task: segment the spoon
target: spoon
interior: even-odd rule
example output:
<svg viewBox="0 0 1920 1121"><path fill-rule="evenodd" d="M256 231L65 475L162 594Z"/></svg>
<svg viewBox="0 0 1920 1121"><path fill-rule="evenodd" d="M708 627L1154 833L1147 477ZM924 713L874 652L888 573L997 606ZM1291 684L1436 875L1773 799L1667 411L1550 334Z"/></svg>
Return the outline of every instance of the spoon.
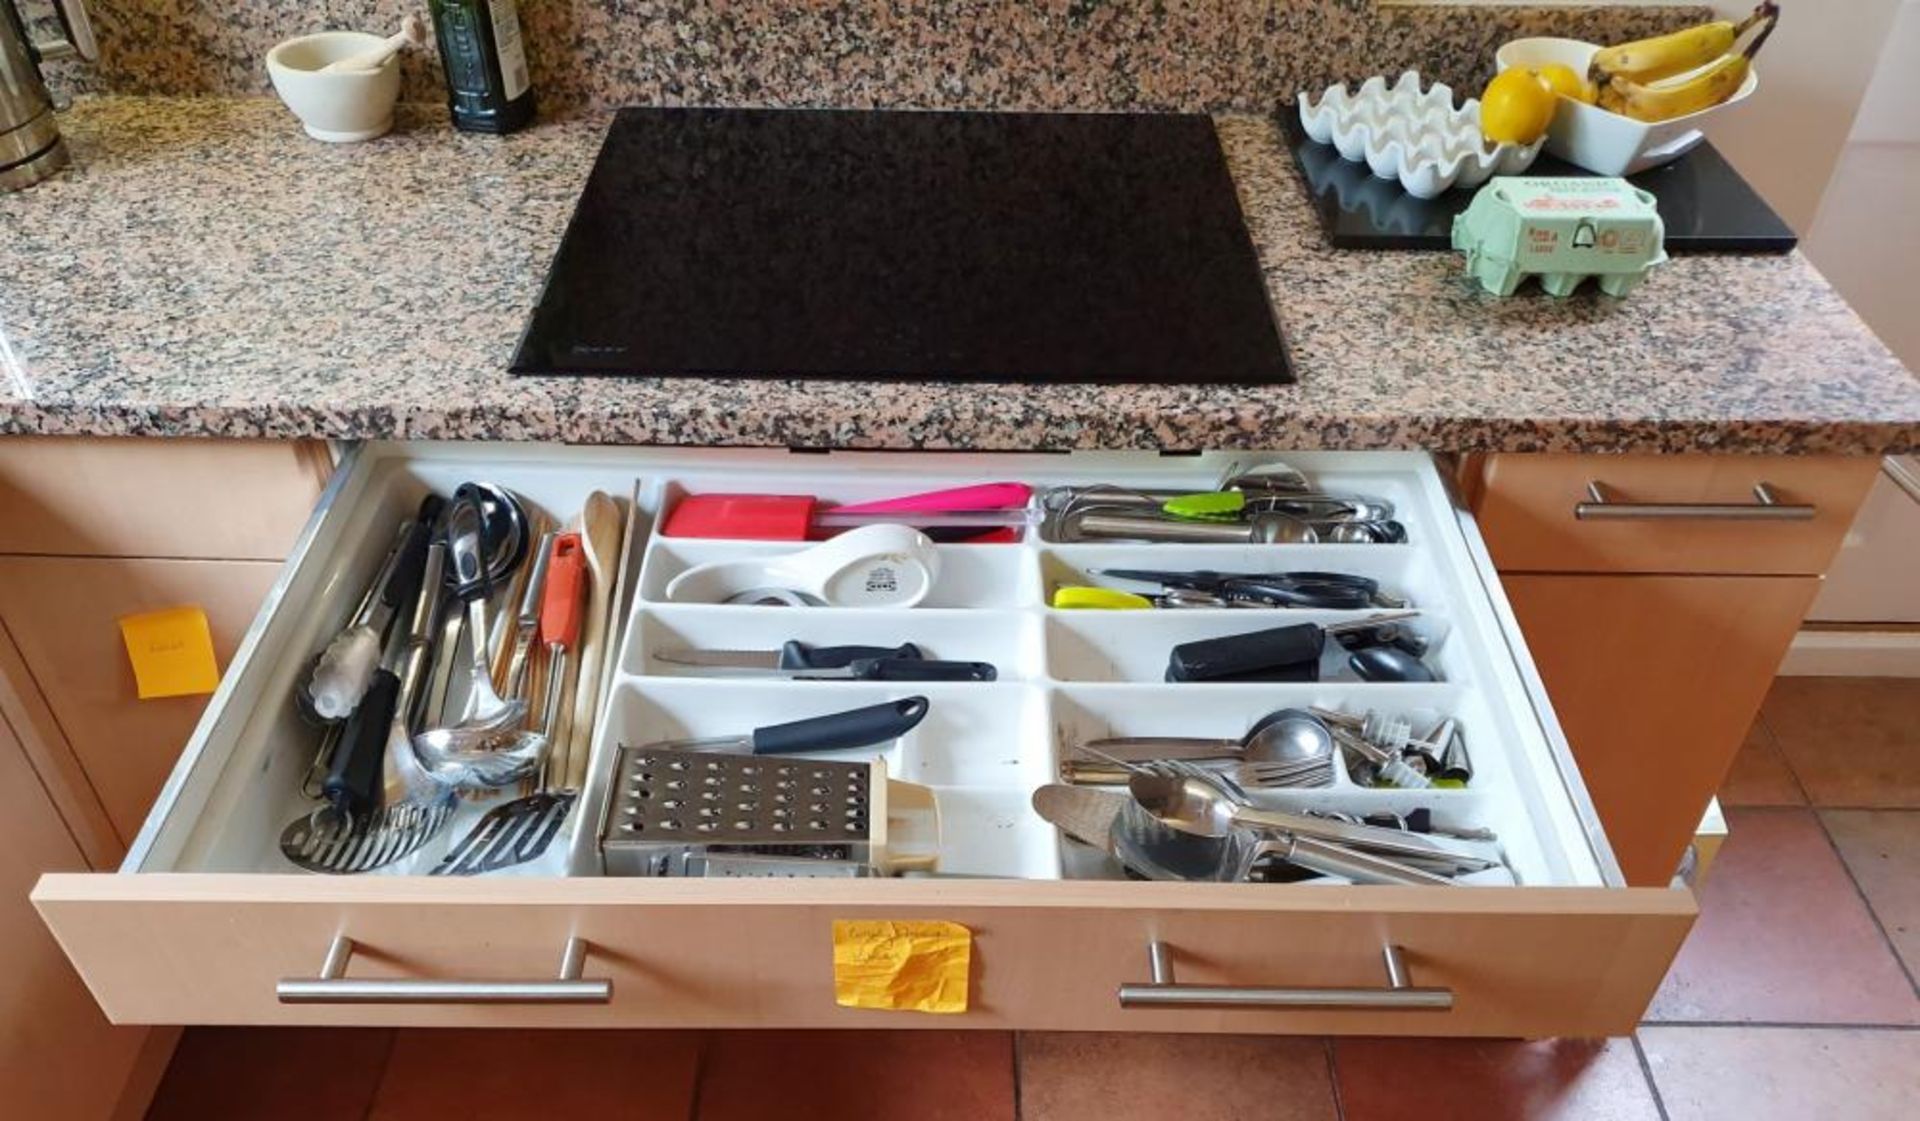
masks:
<svg viewBox="0 0 1920 1121"><path fill-rule="evenodd" d="M1272 711L1255 722L1240 740L1181 737L1116 737L1088 741L1082 749L1130 762L1145 759L1183 759L1230 758L1250 762L1313 762L1333 756L1334 740L1326 724L1313 714L1300 709L1289 708Z"/></svg>
<svg viewBox="0 0 1920 1121"><path fill-rule="evenodd" d="M1148 879L1240 883L1249 881L1262 859L1273 857L1301 872L1343 877L1356 883L1422 886L1451 886L1454 882L1448 877L1346 847L1285 834L1270 839L1248 830L1238 828L1222 838L1201 837L1169 828L1132 802L1113 819L1110 846L1125 867ZM1282 880L1303 878L1297 873Z"/></svg>
<svg viewBox="0 0 1920 1121"><path fill-rule="evenodd" d="M466 602L470 656L468 700L460 722L455 727L476 728L491 727L496 731L519 724L526 714L525 700L508 701L500 697L493 687L487 637L491 634L488 623L487 600L492 580L483 537L483 514L479 489L464 485L457 492L448 516L446 533L456 596Z"/></svg>
<svg viewBox="0 0 1920 1121"><path fill-rule="evenodd" d="M1127 783L1136 803L1167 826L1201 836L1224 837L1241 828L1283 833L1294 837L1333 842L1363 850L1440 862L1463 871L1477 871L1496 866L1495 862L1457 852L1429 839L1386 829L1310 817L1285 811L1259 809L1238 801L1212 780L1191 774L1175 775L1138 770L1130 775Z"/></svg>

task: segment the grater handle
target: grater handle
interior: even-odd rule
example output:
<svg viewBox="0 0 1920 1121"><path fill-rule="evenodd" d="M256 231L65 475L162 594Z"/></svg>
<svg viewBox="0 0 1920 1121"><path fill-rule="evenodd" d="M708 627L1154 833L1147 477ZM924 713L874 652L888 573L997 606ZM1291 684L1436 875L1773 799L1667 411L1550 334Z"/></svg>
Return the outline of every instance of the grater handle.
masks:
<svg viewBox="0 0 1920 1121"><path fill-rule="evenodd" d="M919 724L931 706L925 696L913 696L898 700L818 717L755 729L752 735L752 748L755 754L779 754L867 747L885 743L904 735Z"/></svg>

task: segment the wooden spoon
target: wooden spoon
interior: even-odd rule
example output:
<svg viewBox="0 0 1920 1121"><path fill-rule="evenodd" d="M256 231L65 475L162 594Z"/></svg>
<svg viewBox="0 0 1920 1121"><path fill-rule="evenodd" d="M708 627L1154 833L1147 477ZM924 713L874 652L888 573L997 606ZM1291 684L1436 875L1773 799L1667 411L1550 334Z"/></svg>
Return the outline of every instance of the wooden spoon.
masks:
<svg viewBox="0 0 1920 1121"><path fill-rule="evenodd" d="M566 789L582 788L590 755L593 724L598 709L613 582L617 569L625 515L618 501L605 492L596 491L589 495L580 514L581 531L588 565L589 581L588 613L578 661L578 676L568 737Z"/></svg>

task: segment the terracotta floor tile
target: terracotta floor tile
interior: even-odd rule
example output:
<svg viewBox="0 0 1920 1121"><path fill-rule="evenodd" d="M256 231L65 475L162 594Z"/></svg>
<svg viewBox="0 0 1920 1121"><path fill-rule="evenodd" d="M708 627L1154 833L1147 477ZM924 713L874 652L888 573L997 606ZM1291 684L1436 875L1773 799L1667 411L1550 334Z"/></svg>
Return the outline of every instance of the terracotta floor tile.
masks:
<svg viewBox="0 0 1920 1121"><path fill-rule="evenodd" d="M1669 1121L1907 1121L1920 1115L1920 1032L1895 1030L1647 1027L1638 1033Z"/></svg>
<svg viewBox="0 0 1920 1121"><path fill-rule="evenodd" d="M937 1029L854 1031L746 1031L710 1033L699 1082L697 1117L703 1121L955 1121L1013 1121L1015 1110L1012 1033Z"/></svg>
<svg viewBox="0 0 1920 1121"><path fill-rule="evenodd" d="M361 1121L373 1099L395 1035L391 1030L373 1029L193 1027L184 1031L146 1117L148 1121L280 1121L289 1117L309 1121Z"/></svg>
<svg viewBox="0 0 1920 1121"><path fill-rule="evenodd" d="M1785 758L1780 753L1774 737L1762 718L1756 718L1718 794L1722 806L1757 805L1805 805L1806 797Z"/></svg>
<svg viewBox="0 0 1920 1121"><path fill-rule="evenodd" d="M660 1031L484 1030L408 1029L400 1031L369 1116L370 1121L521 1121L544 1118L593 1118L608 1121L683 1121L690 1116L703 1035L696 1032Z"/></svg>
<svg viewBox="0 0 1920 1121"><path fill-rule="evenodd" d="M1532 1041L1401 1038L1341 1038L1334 1042L1342 1114L1346 1121L1543 1121L1660 1121L1658 1108L1629 1039Z"/></svg>
<svg viewBox="0 0 1920 1121"><path fill-rule="evenodd" d="M1811 810L1749 807L1728 810L1729 836L1700 898L1700 917L1646 1015L1649 1021L1676 1021L1875 1024L1920 1023L1920 1003Z"/></svg>
<svg viewBox="0 0 1920 1121"><path fill-rule="evenodd" d="M1920 808L1920 678L1835 678L1785 677L1777 679L1763 706L1763 717L1812 804L1821 806Z"/></svg>
<svg viewBox="0 0 1920 1121"><path fill-rule="evenodd" d="M1920 977L1920 812L1908 810L1822 810L1821 818L1878 922L1907 967L1910 977Z"/></svg>
<svg viewBox="0 0 1920 1121"><path fill-rule="evenodd" d="M1336 1113L1324 1041L1317 1038L1138 1034L1022 1033L1019 1044L1021 1121L1243 1121L1332 1121Z"/></svg>

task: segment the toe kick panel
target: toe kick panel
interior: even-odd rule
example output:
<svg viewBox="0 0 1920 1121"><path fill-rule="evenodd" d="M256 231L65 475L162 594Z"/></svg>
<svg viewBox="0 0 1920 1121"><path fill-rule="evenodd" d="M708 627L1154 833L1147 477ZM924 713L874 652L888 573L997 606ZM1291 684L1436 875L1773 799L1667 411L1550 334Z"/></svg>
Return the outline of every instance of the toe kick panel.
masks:
<svg viewBox="0 0 1920 1121"><path fill-rule="evenodd" d="M43 876L32 898L110 1018L121 1023L646 1027L920 1027L1515 1036L1619 1034L1631 1030L1687 934L1695 904L1684 889L1625 888L1477 533L1424 453L948 455L384 443L359 446L344 460L118 874ZM435 838L376 871L331 876L301 872L281 853L282 830L313 807L309 778L322 733L291 699L316 655L354 614L400 519L468 479L504 485L556 526L602 491L631 514L607 581L601 655L579 670L602 695L576 761L583 792L544 856L470 878L428 875L487 807L463 800ZM1456 886L1367 886L1322 873L1299 882L1169 882L1129 878L1103 852L1064 837L1028 804L1084 742L1109 737L1236 737L1267 711L1313 707L1447 715L1469 734L1472 779L1456 789L1387 789L1356 781L1343 765L1318 788L1257 790L1260 805L1299 813L1430 814L1436 826L1490 828L1501 866ZM1323 487L1377 496L1392 506L1403 534L1331 542L1130 544L1078 538L1040 510L998 543L940 544L932 590L916 608L747 606L680 602L669 588L695 565L770 557L799 545L661 536L657 525L690 493L806 494L840 504L987 482L1206 492L1234 464L1289 463ZM609 874L599 842L623 747L726 734L916 695L930 699L925 720L879 750L793 755L798 761L876 758L888 777L922 785L939 807L938 874L856 878L740 878ZM1333 641L1314 681L1168 683L1169 647L1297 621L1348 622L1355 610L1250 611L1218 605L1130 612L1052 609L1057 591L1120 569L1333 571L1367 578L1412 604L1431 682L1376 682L1357 676ZM972 938L965 1010L939 1015L844 1007L835 999L836 920L950 921ZM716 674L685 663L686 650L774 650L790 639L817 645L918 643L928 658L993 663L994 680L813 682Z"/></svg>

